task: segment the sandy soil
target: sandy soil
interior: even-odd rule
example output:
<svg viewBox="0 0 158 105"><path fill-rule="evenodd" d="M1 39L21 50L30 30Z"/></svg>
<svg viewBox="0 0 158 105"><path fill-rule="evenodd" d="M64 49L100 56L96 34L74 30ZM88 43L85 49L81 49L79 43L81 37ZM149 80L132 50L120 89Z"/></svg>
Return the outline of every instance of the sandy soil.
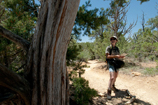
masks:
<svg viewBox="0 0 158 105"><path fill-rule="evenodd" d="M139 102L137 102L142 104L140 105L158 105L158 76L150 77L140 76L126 75L128 74L119 73L119 75L115 84L116 84L116 87L120 89L128 89L132 95L135 95L137 100L139 100ZM88 61L87 65L91 67L89 68L83 68L85 69L85 73L81 76L83 77L89 81L89 85L90 87L95 89L96 90L100 93L105 94L108 86L109 76L109 71L107 70L105 70L105 62L101 62L94 60L92 61ZM116 94L112 93L112 97L116 99L115 95ZM121 72L121 69L120 70Z"/></svg>

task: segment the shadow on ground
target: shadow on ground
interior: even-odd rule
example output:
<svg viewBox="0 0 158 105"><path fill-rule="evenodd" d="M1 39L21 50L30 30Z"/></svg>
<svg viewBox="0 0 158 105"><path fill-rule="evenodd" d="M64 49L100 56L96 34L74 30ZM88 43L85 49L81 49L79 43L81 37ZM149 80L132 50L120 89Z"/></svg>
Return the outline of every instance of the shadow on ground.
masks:
<svg viewBox="0 0 158 105"><path fill-rule="evenodd" d="M111 100L108 100L106 96L108 94L104 93L103 95L99 95L98 97L94 97L92 100L90 105L151 105L150 103L146 102L143 100L137 99L134 95L133 97L128 94L127 91L128 90L123 89L125 90L120 90L120 91L115 93L115 95L114 97L113 95Z"/></svg>

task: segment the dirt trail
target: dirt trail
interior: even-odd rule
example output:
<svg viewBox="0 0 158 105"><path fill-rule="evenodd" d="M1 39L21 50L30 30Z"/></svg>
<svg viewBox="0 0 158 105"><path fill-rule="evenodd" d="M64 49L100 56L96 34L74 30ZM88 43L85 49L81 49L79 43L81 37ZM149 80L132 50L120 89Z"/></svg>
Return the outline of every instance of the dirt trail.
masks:
<svg viewBox="0 0 158 105"><path fill-rule="evenodd" d="M136 98L144 102L145 103L140 105L145 105L146 102L146 105L158 105L158 76L152 77L148 77L136 76L128 75L121 73L120 72L116 82L116 87L120 89L128 89L132 94L136 96ZM89 83L90 87L95 89L99 92L101 93L105 93L107 89L108 85L109 77L109 72L104 70L106 69L102 67L106 64L103 62L99 62L95 60L93 61L88 61L88 66L89 64L90 68L83 68L85 69L85 73L81 76L83 77L89 81ZM112 94L113 98L115 95L113 92Z"/></svg>

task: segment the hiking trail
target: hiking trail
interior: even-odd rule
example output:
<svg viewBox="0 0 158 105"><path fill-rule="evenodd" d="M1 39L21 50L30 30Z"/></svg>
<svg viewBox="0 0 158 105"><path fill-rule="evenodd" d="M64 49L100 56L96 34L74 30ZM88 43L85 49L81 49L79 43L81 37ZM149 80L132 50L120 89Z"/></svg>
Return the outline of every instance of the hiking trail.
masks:
<svg viewBox="0 0 158 105"><path fill-rule="evenodd" d="M137 75L139 76L134 75L136 76L131 75L123 74L120 68L120 71L117 79L115 84L117 88L122 90L123 89L127 89L129 90L131 94L136 96L136 100L139 105L158 105L158 88L157 90L158 82L158 75L153 77L141 76ZM96 60L90 60L92 61L88 61L87 65L91 67L89 68L83 68L85 69L85 73L81 76L84 78L89 81L89 85L92 89L93 88L99 92L99 93L104 94L108 91L107 90L109 79L109 71L104 69L106 64L105 62L100 62ZM115 104L124 103L119 101L123 101L124 100L119 97L115 97L115 93L112 92L112 98L111 102L111 104ZM107 96L103 97L106 98L106 97ZM116 101L114 102L112 102L112 101ZM108 100L106 103L107 104Z"/></svg>

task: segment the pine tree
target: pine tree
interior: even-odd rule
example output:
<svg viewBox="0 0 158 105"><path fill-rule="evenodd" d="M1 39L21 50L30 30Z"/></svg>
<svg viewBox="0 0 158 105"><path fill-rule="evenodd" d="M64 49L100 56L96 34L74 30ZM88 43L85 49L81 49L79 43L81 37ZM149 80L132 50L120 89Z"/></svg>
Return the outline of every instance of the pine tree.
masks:
<svg viewBox="0 0 158 105"><path fill-rule="evenodd" d="M38 5L33 3L33 1L31 0L6 0L1 2L1 7L3 7L0 25L18 35L25 39L30 41L31 40L34 33L36 21L37 21L37 11ZM22 71L26 64L25 59L26 61L25 55L26 57L26 51L24 54L23 51L17 45L13 43L10 40L3 38L2 35L0 40L2 44L1 45L0 53L2 58L0 62L11 69L17 72Z"/></svg>

